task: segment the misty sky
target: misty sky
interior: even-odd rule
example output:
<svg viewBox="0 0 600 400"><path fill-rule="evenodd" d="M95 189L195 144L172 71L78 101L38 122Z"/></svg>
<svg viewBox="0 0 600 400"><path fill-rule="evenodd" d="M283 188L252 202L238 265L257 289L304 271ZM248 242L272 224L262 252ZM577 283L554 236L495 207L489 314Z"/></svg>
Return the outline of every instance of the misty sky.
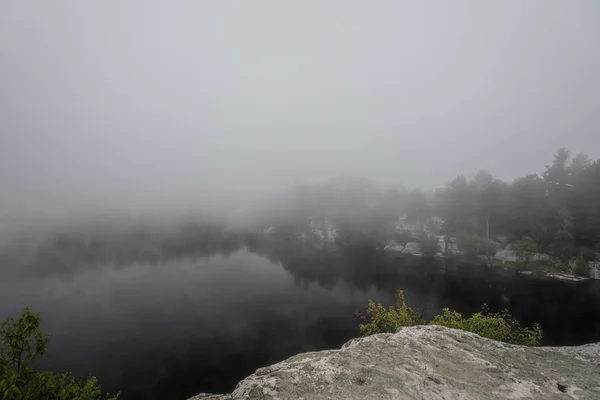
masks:
<svg viewBox="0 0 600 400"><path fill-rule="evenodd" d="M441 1L437 2L363 1L133 1L0 1L0 219L62 214L77 209L155 209L226 204L284 188L298 181L322 181L341 174L355 174L390 183L429 188L440 186L460 172L468 174L485 167L504 180L541 171L559 145L600 158L600 2L591 1Z"/></svg>

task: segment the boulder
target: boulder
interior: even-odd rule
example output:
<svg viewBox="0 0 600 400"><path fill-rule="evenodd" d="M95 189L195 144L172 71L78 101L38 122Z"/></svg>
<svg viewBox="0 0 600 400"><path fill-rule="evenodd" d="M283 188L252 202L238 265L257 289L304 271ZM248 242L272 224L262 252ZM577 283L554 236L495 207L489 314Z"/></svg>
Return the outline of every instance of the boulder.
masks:
<svg viewBox="0 0 600 400"><path fill-rule="evenodd" d="M232 394L219 395L201 394L189 400L278 399L310 400L325 399L459 399L463 400L500 399L600 399L600 346L596 344L577 347L526 347L508 344L480 337L473 333L436 326L417 326L399 329L396 334L381 334L351 340L339 350L323 351L299 354L279 363L258 370L238 384Z"/></svg>

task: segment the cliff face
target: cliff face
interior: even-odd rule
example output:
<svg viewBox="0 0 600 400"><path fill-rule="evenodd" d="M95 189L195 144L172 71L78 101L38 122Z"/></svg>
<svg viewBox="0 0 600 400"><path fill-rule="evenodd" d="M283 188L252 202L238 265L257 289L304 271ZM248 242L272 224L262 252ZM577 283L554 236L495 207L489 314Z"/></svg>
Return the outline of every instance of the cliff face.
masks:
<svg viewBox="0 0 600 400"><path fill-rule="evenodd" d="M277 364L260 369L239 383L233 393L222 395L201 394L189 400L276 399L390 399L459 399L463 400L498 399L600 399L600 344L566 348L533 348L511 345L483 338L472 333L436 326L418 326L400 329L396 334L380 334L349 341L339 350L325 351L299 354Z"/></svg>

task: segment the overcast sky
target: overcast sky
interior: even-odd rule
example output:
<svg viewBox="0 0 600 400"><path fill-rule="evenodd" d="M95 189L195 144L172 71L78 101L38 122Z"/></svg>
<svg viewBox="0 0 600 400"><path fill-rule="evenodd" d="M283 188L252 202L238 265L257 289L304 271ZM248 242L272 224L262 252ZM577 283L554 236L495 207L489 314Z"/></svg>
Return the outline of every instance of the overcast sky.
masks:
<svg viewBox="0 0 600 400"><path fill-rule="evenodd" d="M436 188L459 173L470 174L483 167L504 180L541 171L559 145L600 158L600 1L444 1L418 2L386 1L139 1L0 1L0 219L63 213L75 209L147 209L221 203L284 188L298 180L321 181L342 174L353 174L412 187Z"/></svg>

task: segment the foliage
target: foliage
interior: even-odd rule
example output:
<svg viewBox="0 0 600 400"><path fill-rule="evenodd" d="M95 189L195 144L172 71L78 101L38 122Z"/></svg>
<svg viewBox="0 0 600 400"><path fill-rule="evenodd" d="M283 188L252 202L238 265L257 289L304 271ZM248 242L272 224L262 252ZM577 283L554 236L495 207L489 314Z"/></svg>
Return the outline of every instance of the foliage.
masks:
<svg viewBox="0 0 600 400"><path fill-rule="evenodd" d="M468 331L490 339L521 345L530 346L535 346L539 345L542 335L541 327L536 323L530 328L521 328L519 322L511 317L507 310L497 313L489 313L486 306L484 305L481 312L475 313L468 318L464 318L461 313L444 308L442 313L434 317L430 324Z"/></svg>
<svg viewBox="0 0 600 400"><path fill-rule="evenodd" d="M565 208L561 208L561 209L557 211L557 218L561 227L562 231L567 231L571 229L572 224L573 220L572 214L569 209Z"/></svg>
<svg viewBox="0 0 600 400"><path fill-rule="evenodd" d="M406 213L407 221L414 222L420 221L420 222L424 221L431 215L433 210L430 196L426 193L420 190L415 190L410 192L406 200Z"/></svg>
<svg viewBox="0 0 600 400"><path fill-rule="evenodd" d="M529 346L538 346L542 337L542 329L537 323L530 327L521 327L519 321L511 317L507 310L497 313L490 313L484 304L481 312L475 313L465 319L461 313L446 308L432 319L428 324L437 325L473 332L483 337L510 343ZM367 311L368 317L358 314L364 323L359 326L361 334L365 336L380 333L394 333L398 328L407 326L422 325L426 322L417 312L406 304L402 290L397 290L396 295L396 306L390 306L388 310L381 304L377 304L369 300Z"/></svg>
<svg viewBox="0 0 600 400"><path fill-rule="evenodd" d="M573 198L571 199L570 206L573 216L574 225L572 229L575 241L578 246L583 246L600 250L600 160L588 166L579 174L574 186Z"/></svg>
<svg viewBox="0 0 600 400"><path fill-rule="evenodd" d="M472 332L491 339L502 341L510 334L511 328L509 324L501 317L496 315L490 316L486 316L481 313L475 313L470 317L465 319L462 314L455 311L451 311L445 307L441 313L434 317L430 324L444 326L450 328L458 329Z"/></svg>
<svg viewBox="0 0 600 400"><path fill-rule="evenodd" d="M529 236L525 236L515 243L516 253L518 265L522 268L525 268L531 261L533 257L537 251L537 245L533 239Z"/></svg>
<svg viewBox="0 0 600 400"><path fill-rule="evenodd" d="M578 257L576 260L575 268L573 269L573 273L578 276L587 277L591 276L590 275L588 263L583 257Z"/></svg>
<svg viewBox="0 0 600 400"><path fill-rule="evenodd" d="M434 236L428 235L424 235L419 241L420 247L422 254L427 255L435 255L439 250L439 246L438 241Z"/></svg>
<svg viewBox="0 0 600 400"><path fill-rule="evenodd" d="M508 197L509 212L506 213L506 233L513 237L531 236L536 242L544 241L547 233L547 225L546 216L550 207L547 193L546 182L537 175L527 175L514 181L509 190Z"/></svg>
<svg viewBox="0 0 600 400"><path fill-rule="evenodd" d="M557 257L565 263L567 263L571 256L573 255L575 247L574 246L574 239L572 234L566 230L560 230L555 233L554 238L548 249L549 253Z"/></svg>
<svg viewBox="0 0 600 400"><path fill-rule="evenodd" d="M462 239L461 244L468 256L489 256L494 254L494 247L488 241L502 237L508 240L530 237L537 246L537 252L553 254L566 262L577 247L586 247L600 251L600 160L592 162L587 155L580 153L573 158L568 150L563 148L558 150L549 164L537 174L529 174L510 181L502 181L483 169L471 178L461 174L443 187L431 192L393 187L381 194L373 184L354 179L336 180L322 186L299 188L289 195L291 199L289 208L268 207L269 210L281 208L281 215L294 215L294 226L311 217L319 218L328 216L334 220L341 233L339 242L353 244L365 241L371 246L380 247L382 243L380 232L387 232L393 228L393 222L401 216L408 222L425 227L428 232ZM306 227L301 226L289 237L298 237ZM265 226L280 226L265 220ZM436 221L445 221L438 227Z"/></svg>
<svg viewBox="0 0 600 400"><path fill-rule="evenodd" d="M20 383L24 383L33 372L29 367L30 363L38 356L45 354L48 341L48 334L45 334L40 331L40 315L32 312L30 307L26 307L20 318L16 319L11 317L1 323L0 335L2 338L2 343L6 350L1 353L0 362L9 369L14 370L16 382Z"/></svg>
<svg viewBox="0 0 600 400"><path fill-rule="evenodd" d="M393 233L391 238L397 243L402 246L402 250L399 250L401 254L406 248L408 244L409 243L415 241L415 239L412 234L412 233L402 231L404 232L395 232Z"/></svg>
<svg viewBox="0 0 600 400"><path fill-rule="evenodd" d="M358 315L365 323L359 326L362 335L367 336L378 333L394 333L400 327L419 325L426 323L417 312L406 304L402 290L398 290L395 295L396 299L396 306L392 305L387 309L381 304L369 300L367 310L368 317L358 314Z"/></svg>
<svg viewBox="0 0 600 400"><path fill-rule="evenodd" d="M576 262L575 267L572 272L576 275L584 277L590 277L590 272L589 261L597 261L597 256L596 252L592 249L585 247L581 247L576 250Z"/></svg>
<svg viewBox="0 0 600 400"><path fill-rule="evenodd" d="M342 232L339 242L355 244L366 240L370 246L381 247L382 241L378 232L393 229L393 222L401 215L408 222L427 227L427 232L453 237L463 236L461 245L470 256L491 256L495 248L484 241L503 237L507 240L529 237L537 244L537 252L554 254L566 262L575 248L584 246L600 252L600 160L592 162L587 155L580 153L573 158L567 149L558 149L550 163L537 174L529 174L510 181L502 181L483 169L470 178L462 174L433 192L395 188L380 193L373 184L354 179L336 180L322 186L299 188L289 195L291 199L289 208L268 207L269 210L281 208L281 215L294 215L294 226L311 217L331 217ZM290 237L297 237L305 227L301 227ZM269 221L265 221L265 226L280 226ZM441 227L432 222L444 220Z"/></svg>
<svg viewBox="0 0 600 400"><path fill-rule="evenodd" d="M534 323L532 327L513 327L512 331L506 339L505 341L509 343L520 345L529 346L537 346L539 345L543 335L542 329L538 323Z"/></svg>
<svg viewBox="0 0 600 400"><path fill-rule="evenodd" d="M337 225L338 229L338 234L336 240L337 243L343 246L367 246L375 248L384 248L386 241L386 236L383 229L371 228L367 226L361 227L361 226L346 224Z"/></svg>
<svg viewBox="0 0 600 400"><path fill-rule="evenodd" d="M466 232L461 232L458 237L458 246L461 251L467 256L490 255L494 255L496 252L496 248L494 242L476 234L470 234Z"/></svg>
<svg viewBox="0 0 600 400"><path fill-rule="evenodd" d="M120 395L112 397L103 395L96 377L91 377L86 380L76 381L72 375L68 373L37 372L30 368L31 361L45 354L48 341L48 335L40 330L41 315L32 312L30 307L26 307L19 319L9 318L1 324L0 335L2 339L2 346L0 350L0 400L98 400L103 399L116 400Z"/></svg>
<svg viewBox="0 0 600 400"><path fill-rule="evenodd" d="M577 258L581 258L587 262L591 261L595 261L597 260L597 256L596 252L592 249L587 247L580 247L575 251Z"/></svg>
<svg viewBox="0 0 600 400"><path fill-rule="evenodd" d="M441 229L443 225L443 221L442 221L438 218L428 218L425 222L425 230L432 233L436 235L438 235L441 233Z"/></svg>
<svg viewBox="0 0 600 400"><path fill-rule="evenodd" d="M558 257L565 263L572 256L574 248L584 246L600 251L600 160L592 162L587 155L580 153L571 159L569 150L561 148L555 154L551 164L547 166L541 175L532 174L521 177L512 182L503 182L494 178L488 171L479 171L471 181L461 175L436 192L436 213L446 220L441 230L447 235L457 236L462 232L487 238L501 235L511 238L531 237L537 245L537 251L552 254ZM473 248L467 244L467 251L473 253Z"/></svg>

